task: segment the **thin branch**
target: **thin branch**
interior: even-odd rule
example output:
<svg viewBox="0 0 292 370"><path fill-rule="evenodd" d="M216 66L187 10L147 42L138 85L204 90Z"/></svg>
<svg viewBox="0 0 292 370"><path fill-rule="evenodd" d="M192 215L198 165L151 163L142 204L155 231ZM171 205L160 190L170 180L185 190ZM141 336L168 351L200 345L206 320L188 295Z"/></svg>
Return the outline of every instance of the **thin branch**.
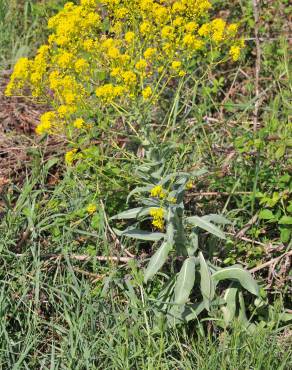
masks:
<svg viewBox="0 0 292 370"><path fill-rule="evenodd" d="M291 250L287 252L286 252L280 256L277 257L272 259L271 260L253 268L249 270L252 273L254 273L260 270L270 266L271 265L278 263L281 259L285 257L285 256L288 257L292 256L292 250Z"/></svg>
<svg viewBox="0 0 292 370"><path fill-rule="evenodd" d="M253 193L251 192L246 192L242 191L244 192L235 192L231 193L227 192L194 192L186 194L187 197L198 196L208 197L211 196L225 196L242 195L248 195Z"/></svg>
<svg viewBox="0 0 292 370"><path fill-rule="evenodd" d="M256 53L255 74L255 103L254 110L253 127L254 131L256 131L258 127L259 122L258 121L258 117L260 102L259 97L260 99L260 91L259 82L261 63L261 50L259 36L259 0L252 0L253 5L253 9L255 24L254 31L255 35Z"/></svg>
<svg viewBox="0 0 292 370"><path fill-rule="evenodd" d="M132 260L134 260L137 258L131 257L118 257L112 256L114 257L108 256L99 256L79 255L68 255L69 258L74 260L83 261L97 260L103 262L109 262L126 263ZM64 258L65 256L61 254L48 254L46 255L42 255L41 254L40 259L49 260L54 260ZM16 257L27 257L27 254L15 254Z"/></svg>
<svg viewBox="0 0 292 370"><path fill-rule="evenodd" d="M225 232L225 234L230 235L237 239L251 243L255 244L260 245L266 248L267 246L267 245L258 241L256 241L252 239L241 236L237 236L237 234L233 233Z"/></svg>
<svg viewBox="0 0 292 370"><path fill-rule="evenodd" d="M109 223L109 221L106 213L104 204L102 200L100 200L100 202L104 215L105 222L108 229L115 244L123 251L128 255L126 256L132 257L130 258L134 258L136 257L125 248L117 237L115 233L111 227Z"/></svg>
<svg viewBox="0 0 292 370"><path fill-rule="evenodd" d="M237 238L243 237L245 235L246 231L248 231L254 224L257 220L258 216L256 213L249 221L236 235Z"/></svg>

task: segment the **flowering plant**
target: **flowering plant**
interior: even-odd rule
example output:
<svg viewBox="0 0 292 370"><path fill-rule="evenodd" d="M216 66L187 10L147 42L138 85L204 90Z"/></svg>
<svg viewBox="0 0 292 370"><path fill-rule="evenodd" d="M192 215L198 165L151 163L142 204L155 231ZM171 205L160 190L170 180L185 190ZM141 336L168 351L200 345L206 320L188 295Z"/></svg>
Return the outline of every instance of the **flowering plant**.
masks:
<svg viewBox="0 0 292 370"><path fill-rule="evenodd" d="M16 64L6 91L6 95L19 94L30 92L33 98L48 103L51 107L50 111L43 114L36 129L37 134L47 133L52 134L65 133L73 145L77 138L91 133L94 127L103 127L110 124L118 117L125 116L124 122L138 135L147 134L147 125L151 120L151 115L155 114L155 119L159 124L165 115L157 113L169 111L169 102L185 89L201 79L211 67L229 59L236 61L239 57L243 42L237 35L238 29L237 24L228 24L222 19L216 18L208 22L208 12L211 8L210 0L81 0L78 6L69 1L58 14L49 19L48 27L51 32L47 44L40 47L34 59L22 58ZM77 155L76 151L71 151L66 157L67 162L72 162Z"/></svg>
<svg viewBox="0 0 292 370"><path fill-rule="evenodd" d="M183 172L170 173L166 159L169 155L169 146L161 149L156 147L149 150L147 162L138 168L137 173L142 180L145 186L136 188L129 194L128 198L138 194L137 200L142 206L127 210L112 217L113 220L137 220L123 231L114 229L117 235L146 241L158 242L162 241L159 247L151 257L147 267L144 271L144 279L145 283L152 279L167 262L172 265L172 273L158 297L158 309L166 314L171 322L194 320L205 309L213 314L219 307L223 316L223 323L227 326L239 311L239 318L244 325L249 326L249 322L246 318L242 288L257 296L259 295L259 287L249 272L245 270L239 265L222 268L212 264L210 259L206 259L207 252L200 232L204 231L220 239L226 239L225 234L218 226L230 223L223 215L211 214L202 217L185 215L184 198L185 192L191 185L190 179L204 173L204 170L191 173ZM223 280L230 280L231 284L225 292L224 298L220 299L216 292L217 284ZM150 219L152 226L152 231L141 230L140 225ZM175 271L175 261L182 261L180 271ZM199 284L196 282L198 274L200 277Z"/></svg>

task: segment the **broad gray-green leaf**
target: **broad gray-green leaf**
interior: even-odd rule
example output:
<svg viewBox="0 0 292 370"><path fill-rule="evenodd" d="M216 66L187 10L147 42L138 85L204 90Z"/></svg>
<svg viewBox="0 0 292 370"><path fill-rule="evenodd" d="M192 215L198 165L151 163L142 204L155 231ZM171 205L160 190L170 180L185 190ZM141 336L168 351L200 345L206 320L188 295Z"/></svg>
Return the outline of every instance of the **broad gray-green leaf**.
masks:
<svg viewBox="0 0 292 370"><path fill-rule="evenodd" d="M110 218L113 219L131 219L136 218L140 216L144 216L148 214L149 214L149 209L150 211L151 207L136 207L138 208L133 208L120 213Z"/></svg>
<svg viewBox="0 0 292 370"><path fill-rule="evenodd" d="M173 305L169 311L168 314L168 323L173 326L182 322L188 322L192 320L197 319L199 315L205 308L204 301L199 303L183 305Z"/></svg>
<svg viewBox="0 0 292 370"><path fill-rule="evenodd" d="M162 177L163 169L164 171L164 166L161 166L158 170L152 173L151 176L155 179L160 179Z"/></svg>
<svg viewBox="0 0 292 370"><path fill-rule="evenodd" d="M200 265L201 281L200 283L201 291L205 305L205 309L209 310L211 301L214 297L215 291L213 282L211 278L211 273L202 253L201 252L199 253Z"/></svg>
<svg viewBox="0 0 292 370"><path fill-rule="evenodd" d="M205 309L205 304L203 301L195 304L187 305L183 314L183 318L188 322L194 319L198 319L197 318L201 312Z"/></svg>
<svg viewBox="0 0 292 370"><path fill-rule="evenodd" d="M215 223L224 225L227 224L231 224L231 223L228 219L221 215L215 214L211 214L201 217L204 219L208 221L214 222Z"/></svg>
<svg viewBox="0 0 292 370"><path fill-rule="evenodd" d="M237 281L241 284L241 286L253 294L258 296L259 294L259 289L258 285L249 272L238 266L230 266L232 267L227 267L216 272L212 275L213 282L214 281L219 281L227 279L229 279Z"/></svg>
<svg viewBox="0 0 292 370"><path fill-rule="evenodd" d="M168 256L168 255L172 248L172 245L167 242L163 242L161 246L159 248L150 259L150 260L146 269L144 273L144 279L145 283L150 279L158 272L165 262Z"/></svg>
<svg viewBox="0 0 292 370"><path fill-rule="evenodd" d="M175 303L178 304L185 304L188 300L189 296L194 285L195 279L195 261L194 257L190 257L185 260L179 273L177 279L176 284L174 289L175 297Z"/></svg>
<svg viewBox="0 0 292 370"><path fill-rule="evenodd" d="M190 243L187 246L187 252L190 257L194 255L198 248L199 244L198 234L194 231L192 231L189 238L190 239Z"/></svg>
<svg viewBox="0 0 292 370"><path fill-rule="evenodd" d="M239 292L239 304L240 308L239 309L239 313L238 318L240 323L241 322L246 328L249 324L249 322L246 315L246 311L245 304L242 292L240 290Z"/></svg>
<svg viewBox="0 0 292 370"><path fill-rule="evenodd" d="M141 187L137 187L130 192L127 198L127 204L129 200L134 194L145 192L150 192L153 187L153 185L147 185L149 186Z"/></svg>
<svg viewBox="0 0 292 370"><path fill-rule="evenodd" d="M292 313L286 312L282 312L284 313L280 313L279 316L279 321L288 322L292 321Z"/></svg>
<svg viewBox="0 0 292 370"><path fill-rule="evenodd" d="M201 169L192 171L191 173L190 171L190 174L192 177L197 176L195 177L201 176L209 172L207 169L203 168Z"/></svg>
<svg viewBox="0 0 292 370"><path fill-rule="evenodd" d="M225 303L226 301L226 306L224 306L221 308L223 313L225 323L228 324L232 321L235 315L236 311L236 298L238 290L238 288L234 286L231 285L226 291L224 297Z"/></svg>
<svg viewBox="0 0 292 370"><path fill-rule="evenodd" d="M191 216L186 219L189 223L207 231L212 234L222 239L226 239L224 232L221 230L216 226L204 219L200 217L196 216Z"/></svg>
<svg viewBox="0 0 292 370"><path fill-rule="evenodd" d="M165 235L164 233L156 232L151 232L145 231L138 229L133 229L135 230L131 230L121 234L123 235L121 236L127 236L136 239L148 241L158 241L165 237Z"/></svg>
<svg viewBox="0 0 292 370"><path fill-rule="evenodd" d="M130 237L135 239L149 241L158 241L165 237L165 235L164 233L156 232L150 232L138 229L127 230L119 233L120 234L118 234L116 229L114 230L117 234L117 235Z"/></svg>

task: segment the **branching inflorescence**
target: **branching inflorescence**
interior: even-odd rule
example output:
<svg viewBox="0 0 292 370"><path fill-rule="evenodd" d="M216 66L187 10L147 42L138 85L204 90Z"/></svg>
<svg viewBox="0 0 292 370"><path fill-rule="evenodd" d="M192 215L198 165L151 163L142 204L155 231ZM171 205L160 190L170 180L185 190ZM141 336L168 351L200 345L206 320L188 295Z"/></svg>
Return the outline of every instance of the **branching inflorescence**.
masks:
<svg viewBox="0 0 292 370"><path fill-rule="evenodd" d="M237 24L228 24L222 19L208 20L208 11L212 8L209 0L198 0L81 0L80 5L68 2L58 14L49 19L48 27L51 32L47 44L40 47L34 59L22 58L18 60L6 90L6 95L29 93L36 99L50 103L52 109L43 115L36 130L38 134L48 133L52 134L69 131L78 135L89 131L95 123L92 119L92 114L114 107L126 110L138 106L159 104L165 87L173 81L189 78L199 64L203 71L207 60L213 64L230 59L237 61L244 41L237 37L238 29Z"/></svg>

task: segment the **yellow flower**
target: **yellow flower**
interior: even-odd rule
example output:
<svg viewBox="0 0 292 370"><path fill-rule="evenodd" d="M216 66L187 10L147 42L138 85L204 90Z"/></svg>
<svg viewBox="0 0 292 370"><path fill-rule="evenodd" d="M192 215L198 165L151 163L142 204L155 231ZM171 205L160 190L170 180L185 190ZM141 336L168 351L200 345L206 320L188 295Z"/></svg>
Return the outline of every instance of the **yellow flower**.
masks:
<svg viewBox="0 0 292 370"><path fill-rule="evenodd" d="M143 22L140 26L140 32L144 35L148 33L149 31L150 33L151 28L151 24L148 22L147 21Z"/></svg>
<svg viewBox="0 0 292 370"><path fill-rule="evenodd" d="M121 69L120 67L116 67L114 68L113 68L110 74L112 77L116 77L120 75L121 73Z"/></svg>
<svg viewBox="0 0 292 370"><path fill-rule="evenodd" d="M96 0L81 0L81 5L89 7L95 7L97 3ZM66 5L68 6L67 4L70 4L71 7L73 4L74 3L67 3Z"/></svg>
<svg viewBox="0 0 292 370"><path fill-rule="evenodd" d="M125 71L127 72L122 73L122 77L124 81L125 84L128 85L134 85L136 83L137 79L136 74L134 72L130 71Z"/></svg>
<svg viewBox="0 0 292 370"><path fill-rule="evenodd" d="M153 187L150 192L151 197L153 197L163 199L166 197L166 193L163 189L161 185L156 185L158 186Z"/></svg>
<svg viewBox="0 0 292 370"><path fill-rule="evenodd" d="M80 73L84 71L88 66L88 62L84 59L83 58L79 58L75 63L74 67L75 67L76 72Z"/></svg>
<svg viewBox="0 0 292 370"><path fill-rule="evenodd" d="M157 49L155 48L147 48L144 53L145 60L146 59L150 59L154 56L157 51Z"/></svg>
<svg viewBox="0 0 292 370"><path fill-rule="evenodd" d="M189 190L193 188L193 184L192 181L188 181L186 184L186 186L185 186L187 190Z"/></svg>
<svg viewBox="0 0 292 370"><path fill-rule="evenodd" d="M174 197L172 197L168 199L169 202L175 204L177 201L178 200Z"/></svg>
<svg viewBox="0 0 292 370"><path fill-rule="evenodd" d="M123 18L128 14L128 9L124 7L120 7L122 8L118 8L115 13L115 15L118 19Z"/></svg>
<svg viewBox="0 0 292 370"><path fill-rule="evenodd" d="M229 25L228 25L227 29L227 33L231 35L229 36L235 36L238 30L238 24L234 23L233 23Z"/></svg>
<svg viewBox="0 0 292 370"><path fill-rule="evenodd" d="M219 18L218 19L214 19L211 23L212 29L212 40L216 43L218 43L222 41L224 37L224 32L226 24L227 23L223 20Z"/></svg>
<svg viewBox="0 0 292 370"><path fill-rule="evenodd" d="M57 122L56 121L57 117L55 112L50 111L43 114L40 119L40 123L36 128L36 133L40 135L49 132L53 124Z"/></svg>
<svg viewBox="0 0 292 370"><path fill-rule="evenodd" d="M112 48L109 48L107 54L109 58L116 59L120 56L120 52L118 48L114 47L110 47Z"/></svg>
<svg viewBox="0 0 292 370"><path fill-rule="evenodd" d="M149 214L150 212L150 216L153 217L152 224L154 226L158 229L161 230L163 230L164 226L164 216L165 212L164 209L160 208L151 208Z"/></svg>
<svg viewBox="0 0 292 370"><path fill-rule="evenodd" d="M87 40L84 40L83 44L83 48L87 51L89 52L93 49L94 45L94 40L90 39L85 39Z"/></svg>
<svg viewBox="0 0 292 370"><path fill-rule="evenodd" d="M173 61L171 65L171 66L174 70L178 70L181 66L181 62L179 61Z"/></svg>
<svg viewBox="0 0 292 370"><path fill-rule="evenodd" d="M209 23L205 23L207 24L203 24L198 31L198 34L201 36L208 36L210 34L211 30L211 24Z"/></svg>
<svg viewBox="0 0 292 370"><path fill-rule="evenodd" d="M84 127L84 120L82 118L78 118L73 122L73 126L78 129L80 129Z"/></svg>
<svg viewBox="0 0 292 370"><path fill-rule="evenodd" d="M97 97L101 98L104 102L108 102L108 103L115 99L117 97L121 96L124 92L124 88L121 86L115 86L111 84L105 84L105 85L98 87L95 92Z"/></svg>
<svg viewBox="0 0 292 370"><path fill-rule="evenodd" d="M152 95L152 90L150 86L146 87L146 88L142 90L142 95L144 99L144 100L148 100Z"/></svg>
<svg viewBox="0 0 292 370"><path fill-rule="evenodd" d="M203 46L203 42L202 41L198 39L194 36L190 34L186 34L183 39L183 43L187 48L195 50L199 49Z"/></svg>
<svg viewBox="0 0 292 370"><path fill-rule="evenodd" d="M91 203L87 206L86 210L90 215L96 212L97 208L97 206L95 204Z"/></svg>
<svg viewBox="0 0 292 370"><path fill-rule="evenodd" d="M30 73L30 69L31 63L28 59L29 58L20 58L14 67L14 70L11 76L10 81L7 86L5 91L5 95L7 96L11 96L13 91L16 90L21 89L24 85L26 79L28 79Z"/></svg>
<svg viewBox="0 0 292 370"><path fill-rule="evenodd" d="M142 59L138 61L135 66L136 68L137 69L141 71L145 70L147 66L147 64L146 60Z"/></svg>
<svg viewBox="0 0 292 370"><path fill-rule="evenodd" d="M229 54L231 57L233 61L237 61L238 60L240 56L240 52L241 50L239 46L235 45L231 46L231 47L229 51Z"/></svg>
<svg viewBox="0 0 292 370"><path fill-rule="evenodd" d="M164 38L169 38L173 37L174 33L174 28L170 26L166 26L162 28L161 32L161 36Z"/></svg>
<svg viewBox="0 0 292 370"><path fill-rule="evenodd" d="M71 106L65 105L60 105L57 111L58 111L59 115L61 118L70 116L71 115L76 111L76 108Z"/></svg>
<svg viewBox="0 0 292 370"><path fill-rule="evenodd" d="M65 68L69 67L72 63L73 58L74 58L73 54L68 52L65 52L63 53L57 57L57 63L61 68Z"/></svg>
<svg viewBox="0 0 292 370"><path fill-rule="evenodd" d="M196 22L192 21L192 22L187 23L185 26L186 31L192 33L190 32L194 32L198 27L198 24Z"/></svg>
<svg viewBox="0 0 292 370"><path fill-rule="evenodd" d="M131 43L134 39L135 35L134 32L127 32L125 35L125 40L127 43Z"/></svg>
<svg viewBox="0 0 292 370"><path fill-rule="evenodd" d="M175 13L181 13L185 12L186 8L186 4L185 6L181 1L178 1L174 2L174 3L172 7L172 11Z"/></svg>
<svg viewBox="0 0 292 370"><path fill-rule="evenodd" d="M184 21L184 18L180 16L176 18L175 18L173 22L173 26L178 27L182 25Z"/></svg>
<svg viewBox="0 0 292 370"><path fill-rule="evenodd" d="M73 150L66 152L65 157L65 162L70 165L70 163L71 165L73 161L76 153L77 151L77 149L73 149Z"/></svg>

